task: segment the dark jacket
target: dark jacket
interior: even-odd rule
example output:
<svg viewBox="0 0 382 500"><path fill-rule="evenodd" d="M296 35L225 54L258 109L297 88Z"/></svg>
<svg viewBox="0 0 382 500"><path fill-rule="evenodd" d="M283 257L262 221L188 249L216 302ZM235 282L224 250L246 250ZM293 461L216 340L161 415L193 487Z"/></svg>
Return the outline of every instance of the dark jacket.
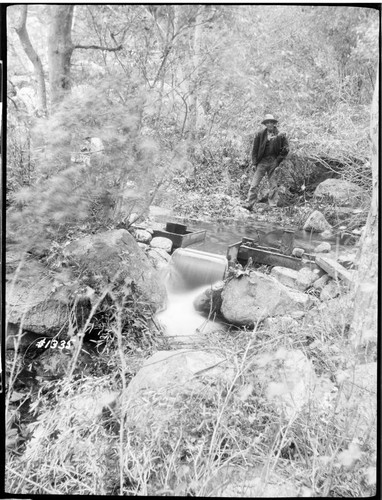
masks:
<svg viewBox="0 0 382 500"><path fill-rule="evenodd" d="M270 154L276 158L277 165L281 163L289 153L289 146L287 138L285 133L280 133L276 127L275 131L277 135L276 138L271 141L271 149ZM267 128L255 135L252 151L252 162L255 166L260 162L263 157L266 145L267 137Z"/></svg>

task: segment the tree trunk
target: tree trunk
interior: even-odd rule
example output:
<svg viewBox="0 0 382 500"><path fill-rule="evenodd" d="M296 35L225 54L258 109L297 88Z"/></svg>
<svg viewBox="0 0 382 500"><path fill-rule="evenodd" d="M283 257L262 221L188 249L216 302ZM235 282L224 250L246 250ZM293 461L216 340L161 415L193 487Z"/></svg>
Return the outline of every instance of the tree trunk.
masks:
<svg viewBox="0 0 382 500"><path fill-rule="evenodd" d="M47 113L46 88L42 63L40 58L34 49L30 40L26 26L28 5L21 5L20 16L15 27L16 32L20 40L22 46L26 54L32 63L33 64L37 81L37 93L38 97L37 108L39 112L46 115Z"/></svg>
<svg viewBox="0 0 382 500"><path fill-rule="evenodd" d="M190 138L192 142L196 139L197 126L198 122L198 98L199 76L200 52L200 46L202 30L201 24L202 18L201 10L202 6L198 6L198 10L195 17L195 25L193 34L192 59L191 57L192 64L190 90L189 122Z"/></svg>
<svg viewBox="0 0 382 500"><path fill-rule="evenodd" d="M72 43L71 34L74 5L62 5L52 5L50 8L50 23L48 39L49 78L50 84L50 96L51 108L54 110L71 88L70 73L71 58L74 47Z"/></svg>
<svg viewBox="0 0 382 500"><path fill-rule="evenodd" d="M360 246L355 293L354 314L350 332L353 344L359 361L374 361L376 356L377 328L378 275L378 209L379 205L378 194L378 140L379 136L378 115L378 96L379 82L377 77L371 109L370 133L371 139L371 162L373 186L371 205L365 229L360 242Z"/></svg>

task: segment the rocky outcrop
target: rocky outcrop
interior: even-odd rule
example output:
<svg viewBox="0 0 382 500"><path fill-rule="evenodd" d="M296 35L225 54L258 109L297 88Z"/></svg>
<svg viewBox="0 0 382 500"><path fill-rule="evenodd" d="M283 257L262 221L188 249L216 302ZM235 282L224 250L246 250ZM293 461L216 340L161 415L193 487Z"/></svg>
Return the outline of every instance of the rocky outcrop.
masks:
<svg viewBox="0 0 382 500"><path fill-rule="evenodd" d="M356 207L361 204L365 196L365 192L360 187L353 183L345 180L339 179L329 178L319 184L314 193L314 197L319 200L324 202L333 203L340 206Z"/></svg>
<svg viewBox="0 0 382 500"><path fill-rule="evenodd" d="M159 274L153 267L143 251L139 247L137 243L129 232L123 229L118 229L84 237L69 244L64 250L65 257L74 265L80 268L88 277L90 284L99 293L107 287L112 287L114 292L124 296L130 295L132 282L142 296L151 306L155 311L163 308L166 300L166 291Z"/></svg>
<svg viewBox="0 0 382 500"><path fill-rule="evenodd" d="M312 302L309 296L300 292L291 290L277 281L274 277L268 276L256 271L251 271L248 276L242 276L238 278L231 279L226 285L222 293L222 301L221 312L225 319L231 323L238 325L251 325L263 320L268 317L284 315L294 310L308 309Z"/></svg>
<svg viewBox="0 0 382 500"><path fill-rule="evenodd" d="M327 221L324 216L320 211L316 210L310 214L303 227L304 230L309 231L320 233L326 231L330 231L332 227Z"/></svg>

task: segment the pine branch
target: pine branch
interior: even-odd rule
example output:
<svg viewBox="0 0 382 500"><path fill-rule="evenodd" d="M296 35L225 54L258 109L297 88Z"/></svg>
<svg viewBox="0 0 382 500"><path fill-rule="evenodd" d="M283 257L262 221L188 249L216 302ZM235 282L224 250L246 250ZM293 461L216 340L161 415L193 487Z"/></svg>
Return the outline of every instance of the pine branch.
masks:
<svg viewBox="0 0 382 500"><path fill-rule="evenodd" d="M109 51L113 52L121 50L123 47L124 46L120 45L117 47L112 48L99 46L97 45L74 45L74 49L85 49L85 50L89 49L93 49L100 50Z"/></svg>

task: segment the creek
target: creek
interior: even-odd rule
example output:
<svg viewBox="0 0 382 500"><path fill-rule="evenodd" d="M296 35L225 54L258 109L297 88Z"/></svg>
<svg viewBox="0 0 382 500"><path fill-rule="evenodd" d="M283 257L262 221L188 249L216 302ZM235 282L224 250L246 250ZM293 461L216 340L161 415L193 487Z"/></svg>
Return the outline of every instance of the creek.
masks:
<svg viewBox="0 0 382 500"><path fill-rule="evenodd" d="M244 237L255 238L258 233L260 237L260 244L271 247L277 247L281 240L283 228L264 223L248 224L221 224L202 222L188 225L186 221L188 231L207 230L205 241L194 244L184 249L179 249L173 253L165 280L168 294L168 307L157 315L159 321L165 329L167 336L185 340L205 330L210 326L211 322L195 310L193 304L195 298L211 285L223 278L226 265L225 256L229 245L240 241ZM301 230L296 230L294 236L294 246L302 248L307 252L312 252L316 246L324 241L319 233L312 233ZM345 249L343 240L338 236L324 240L330 242L336 253L340 253Z"/></svg>

